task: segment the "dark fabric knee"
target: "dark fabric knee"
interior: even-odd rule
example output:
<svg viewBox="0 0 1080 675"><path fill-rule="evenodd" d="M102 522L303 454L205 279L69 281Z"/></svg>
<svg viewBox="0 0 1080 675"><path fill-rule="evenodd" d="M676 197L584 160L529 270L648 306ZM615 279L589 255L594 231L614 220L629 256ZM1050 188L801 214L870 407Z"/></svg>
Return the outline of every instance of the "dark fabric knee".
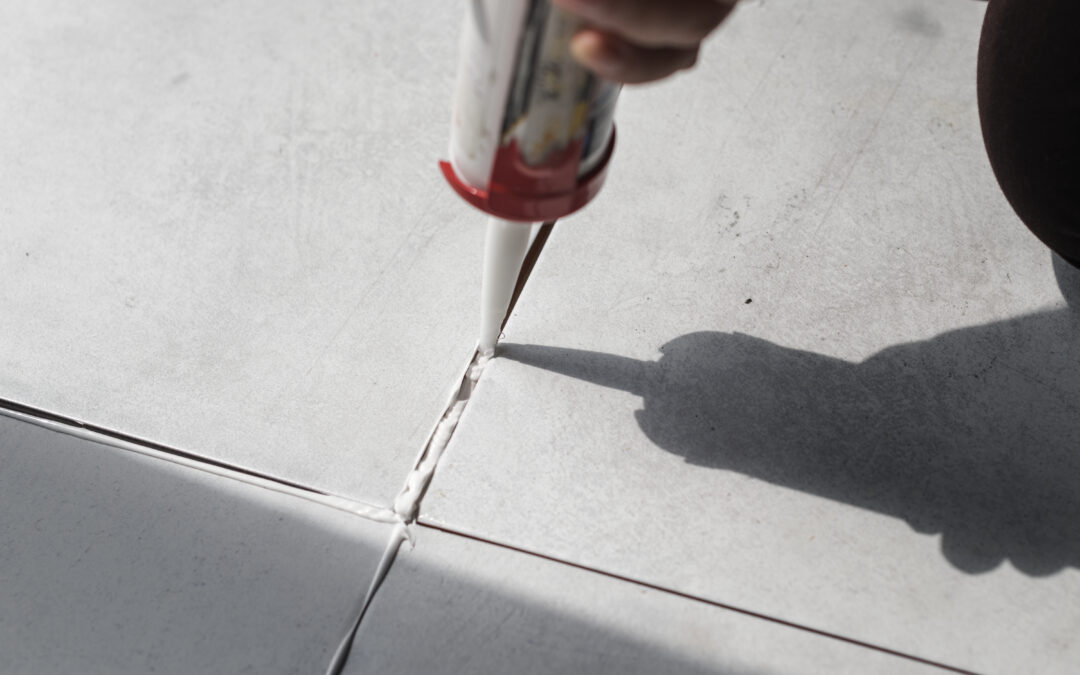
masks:
<svg viewBox="0 0 1080 675"><path fill-rule="evenodd" d="M1004 194L1021 219L1045 244L1075 264L1080 260L1080 0L990 0L982 30L978 62L978 102L983 135L990 162Z"/></svg>

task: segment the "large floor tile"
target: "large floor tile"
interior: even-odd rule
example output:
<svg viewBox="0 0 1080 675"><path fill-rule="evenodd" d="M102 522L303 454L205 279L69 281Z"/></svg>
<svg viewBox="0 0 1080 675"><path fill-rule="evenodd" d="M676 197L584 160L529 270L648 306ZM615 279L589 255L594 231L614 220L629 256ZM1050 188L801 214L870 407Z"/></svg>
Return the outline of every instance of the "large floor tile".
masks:
<svg viewBox="0 0 1080 675"><path fill-rule="evenodd" d="M391 527L301 499L77 437L0 415L0 671L11 674L86 673L319 673L325 669L358 608L391 533Z"/></svg>
<svg viewBox="0 0 1080 675"><path fill-rule="evenodd" d="M482 222L445 186L436 165L447 146L461 1L414 5L378 0L324 0L303 4L241 0L150 4L121 0L86 3L52 0L9 2L0 7L0 286L0 397L381 505L393 498L475 342Z"/></svg>
<svg viewBox="0 0 1080 675"><path fill-rule="evenodd" d="M1069 672L1080 659L1080 529L1080 414L1080 281L1023 229L995 185L980 139L973 74L983 3L847 0L829 3L794 1L745 4L707 47L697 71L653 88L623 93L619 143L606 192L582 214L557 225L507 327L504 351L484 372L423 504L423 520L952 665L994 672Z"/></svg>
<svg viewBox="0 0 1080 675"><path fill-rule="evenodd" d="M346 668L346 674L375 673L398 675L429 672L492 675L499 673L688 673L937 673L937 668L573 567L453 535L420 528L414 550L402 552L365 617Z"/></svg>

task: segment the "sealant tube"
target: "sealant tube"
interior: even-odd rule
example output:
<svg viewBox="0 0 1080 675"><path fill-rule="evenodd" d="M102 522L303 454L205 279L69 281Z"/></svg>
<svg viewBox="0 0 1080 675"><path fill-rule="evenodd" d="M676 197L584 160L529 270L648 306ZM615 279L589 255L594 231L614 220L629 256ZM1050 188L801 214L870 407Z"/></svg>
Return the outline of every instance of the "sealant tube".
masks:
<svg viewBox="0 0 1080 675"><path fill-rule="evenodd" d="M582 27L579 20L543 0L472 0L468 3L461 41L461 54L454 101L449 160L439 164L450 185L469 203L499 219L523 222L549 221L565 216L588 203L602 187L615 141L613 114L620 86L598 78L578 64L569 53L569 40Z"/></svg>

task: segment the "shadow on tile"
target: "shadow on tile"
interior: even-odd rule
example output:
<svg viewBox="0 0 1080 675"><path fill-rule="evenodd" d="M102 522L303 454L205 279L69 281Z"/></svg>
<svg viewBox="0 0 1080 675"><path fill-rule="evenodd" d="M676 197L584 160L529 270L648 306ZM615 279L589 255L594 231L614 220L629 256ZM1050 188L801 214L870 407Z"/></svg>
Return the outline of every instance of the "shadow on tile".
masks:
<svg viewBox="0 0 1080 675"><path fill-rule="evenodd" d="M170 673L223 672L296 673L324 667L348 624L381 555L390 528L299 499L44 429L0 415L0 636L0 673Z"/></svg>
<svg viewBox="0 0 1080 675"><path fill-rule="evenodd" d="M741 333L698 332L681 336L663 345L659 362L643 362L602 353L528 345L505 345L502 354L508 359L641 395L645 404L633 414L642 430L655 444L697 465L740 472L768 482L904 519L919 533L941 533L943 554L954 567L972 574L991 570L1006 559L1027 575L1043 576L1080 563L1080 389L1080 272L1055 258L1055 272L1069 307L945 333L928 340L889 347L859 364L784 347Z"/></svg>
<svg viewBox="0 0 1080 675"><path fill-rule="evenodd" d="M414 571L415 592L393 594L390 602L384 602L385 588L376 596L377 610L363 623L343 675L434 673L479 675L545 673L647 674L658 673L751 675L760 671L741 668L719 669L698 664L663 646L653 645L607 626L600 620L588 621L574 616L575 612L559 610L480 583L440 575L433 571Z"/></svg>
<svg viewBox="0 0 1080 675"><path fill-rule="evenodd" d="M546 673L633 674L676 673L689 675L812 672L847 673L880 672L925 672L926 666L892 655L691 600L489 544L421 527L415 549L402 552L373 602L354 643L344 675L433 673L478 675Z"/></svg>

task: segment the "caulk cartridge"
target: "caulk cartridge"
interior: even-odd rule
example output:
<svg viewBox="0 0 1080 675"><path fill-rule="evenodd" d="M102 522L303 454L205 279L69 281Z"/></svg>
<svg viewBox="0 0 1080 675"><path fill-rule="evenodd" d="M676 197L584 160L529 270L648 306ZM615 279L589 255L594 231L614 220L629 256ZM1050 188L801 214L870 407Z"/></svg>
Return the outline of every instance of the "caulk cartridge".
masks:
<svg viewBox="0 0 1080 675"><path fill-rule="evenodd" d="M582 26L580 20L552 6L548 0L471 0L467 5L455 95L449 161L439 162L442 172L454 190L469 203L499 219L522 222L543 222L566 216L587 204L601 189L615 144L613 114L620 87L597 77L574 61L569 49L570 39Z"/></svg>

